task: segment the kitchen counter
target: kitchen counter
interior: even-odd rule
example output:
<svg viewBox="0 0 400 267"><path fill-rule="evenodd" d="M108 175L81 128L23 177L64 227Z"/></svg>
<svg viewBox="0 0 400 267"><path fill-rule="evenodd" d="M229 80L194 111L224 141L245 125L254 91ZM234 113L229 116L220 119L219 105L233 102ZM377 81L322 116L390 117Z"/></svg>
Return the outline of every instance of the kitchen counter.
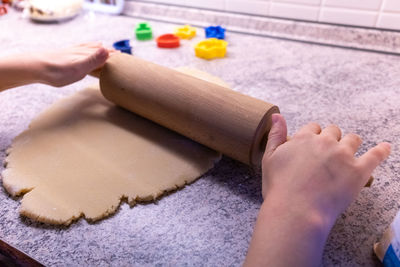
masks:
<svg viewBox="0 0 400 267"><path fill-rule="evenodd" d="M379 264L371 248L391 222L400 206L399 154L400 138L400 64L397 56L315 45L227 32L228 58L208 61L195 57L193 45L204 37L200 29L197 37L191 41L183 40L181 48L170 50L157 48L154 41L143 42L133 41L134 55L169 67L190 66L221 77L238 91L278 105L287 121L290 135L306 123L314 120L325 126L336 122L345 133L354 132L363 137L364 142L360 151L364 152L379 141L391 142L393 151L389 159L374 171L375 180L371 188L363 189L356 201L340 216L328 240L323 257L324 266L369 266ZM239 266L244 260L258 210L262 202L260 177L244 165L224 157L215 167L194 183L151 204L139 204L132 208L123 203L115 215L95 223L89 223L82 219L68 227L57 227L33 222L18 215L19 199L11 199L4 190L0 188L0 238L48 266L83 266L172 265ZM19 13L12 12L0 18L0 56L25 51L49 50L89 41L101 41L108 46L120 39L134 39L134 26L142 20L123 16L113 17L85 12L73 20L55 24L38 24L22 18ZM6 150L17 135L27 128L31 120L56 101L94 83L96 79L88 77L70 86L58 88L38 84L25 86L0 93L0 162L4 161ZM175 24L151 22L156 36L173 31Z"/></svg>

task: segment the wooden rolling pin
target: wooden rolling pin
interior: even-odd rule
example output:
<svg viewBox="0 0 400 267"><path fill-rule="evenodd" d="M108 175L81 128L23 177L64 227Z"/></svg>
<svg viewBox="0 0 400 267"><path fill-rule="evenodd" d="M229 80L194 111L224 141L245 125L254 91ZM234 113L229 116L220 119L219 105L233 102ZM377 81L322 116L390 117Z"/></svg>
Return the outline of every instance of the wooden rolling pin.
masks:
<svg viewBox="0 0 400 267"><path fill-rule="evenodd" d="M246 164L259 167L271 125L271 114L280 112L277 106L223 87L132 56L124 54L116 54L109 58L100 73L100 88L106 99L122 107L200 143Z"/></svg>

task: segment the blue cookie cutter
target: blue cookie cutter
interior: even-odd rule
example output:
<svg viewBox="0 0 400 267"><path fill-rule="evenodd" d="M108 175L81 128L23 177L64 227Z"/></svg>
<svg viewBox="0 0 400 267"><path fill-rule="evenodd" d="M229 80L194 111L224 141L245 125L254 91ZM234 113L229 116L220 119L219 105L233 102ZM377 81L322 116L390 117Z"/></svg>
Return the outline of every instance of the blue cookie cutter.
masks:
<svg viewBox="0 0 400 267"><path fill-rule="evenodd" d="M132 47L130 45L130 41L128 40L122 40L114 43L113 46L115 49L120 51L124 53L131 54L132 54L132 50L131 52Z"/></svg>
<svg viewBox="0 0 400 267"><path fill-rule="evenodd" d="M206 38L210 38L225 39L225 33L226 29L218 25L219 26L210 26L205 28L205 32Z"/></svg>

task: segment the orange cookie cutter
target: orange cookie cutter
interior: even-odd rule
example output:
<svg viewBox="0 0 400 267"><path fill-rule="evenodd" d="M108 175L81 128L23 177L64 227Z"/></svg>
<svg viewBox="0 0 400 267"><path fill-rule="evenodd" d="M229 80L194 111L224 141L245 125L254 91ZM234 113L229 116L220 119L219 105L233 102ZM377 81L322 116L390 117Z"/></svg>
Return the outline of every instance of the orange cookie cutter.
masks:
<svg viewBox="0 0 400 267"><path fill-rule="evenodd" d="M192 27L189 25L185 25L180 27L179 27L175 30L174 34L182 39L192 39L195 35L196 37L196 28Z"/></svg>
<svg viewBox="0 0 400 267"><path fill-rule="evenodd" d="M195 47L195 54L197 57L205 59L222 58L226 56L228 42L218 39L214 38L210 38L202 41L198 43Z"/></svg>

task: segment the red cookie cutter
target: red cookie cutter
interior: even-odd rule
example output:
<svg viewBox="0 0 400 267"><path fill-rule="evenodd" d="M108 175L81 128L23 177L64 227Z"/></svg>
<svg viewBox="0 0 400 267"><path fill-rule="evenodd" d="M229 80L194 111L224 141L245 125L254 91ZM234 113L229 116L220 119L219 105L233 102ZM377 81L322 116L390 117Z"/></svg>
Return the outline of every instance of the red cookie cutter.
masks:
<svg viewBox="0 0 400 267"><path fill-rule="evenodd" d="M163 48L175 48L180 46L180 38L177 36L173 34L166 34L159 36L156 40L158 47Z"/></svg>
<svg viewBox="0 0 400 267"><path fill-rule="evenodd" d="M5 5L1 5L0 8L0 15L4 15L7 14L7 9Z"/></svg>

